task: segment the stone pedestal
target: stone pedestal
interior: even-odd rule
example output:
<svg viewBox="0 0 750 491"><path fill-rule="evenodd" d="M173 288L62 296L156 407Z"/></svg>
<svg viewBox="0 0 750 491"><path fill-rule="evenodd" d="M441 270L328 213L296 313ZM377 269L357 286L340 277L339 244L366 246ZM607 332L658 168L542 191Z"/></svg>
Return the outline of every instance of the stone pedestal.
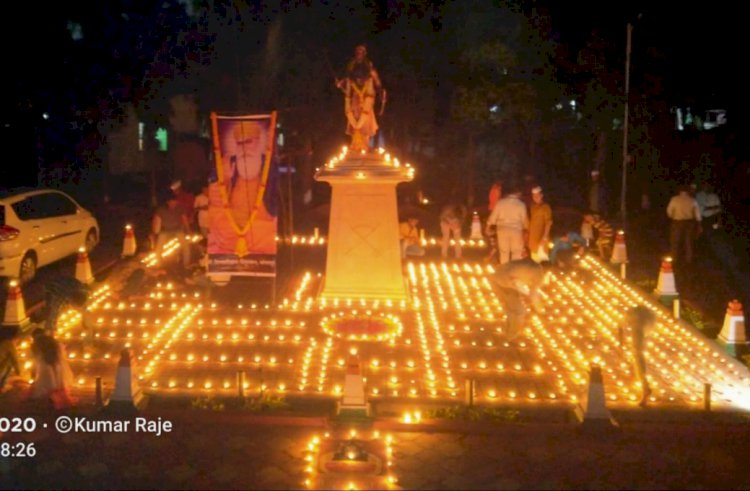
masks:
<svg viewBox="0 0 750 491"><path fill-rule="evenodd" d="M396 189L398 183L413 179L413 170L386 159L384 154L347 155L342 159L330 162L315 175L316 180L327 182L332 186L332 193L327 252L326 271L321 297L329 299L337 298L405 300L407 295L400 254Z"/></svg>

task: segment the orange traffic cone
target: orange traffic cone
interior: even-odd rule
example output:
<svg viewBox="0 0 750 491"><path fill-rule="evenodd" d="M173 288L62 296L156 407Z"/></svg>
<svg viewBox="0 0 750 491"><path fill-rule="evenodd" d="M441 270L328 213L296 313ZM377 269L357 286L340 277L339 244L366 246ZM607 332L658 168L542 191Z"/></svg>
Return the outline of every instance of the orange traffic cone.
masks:
<svg viewBox="0 0 750 491"><path fill-rule="evenodd" d="M475 210L473 213L471 228L471 232L470 239L473 240L480 240L483 238L480 218L477 212Z"/></svg>
<svg viewBox="0 0 750 491"><path fill-rule="evenodd" d="M76 279L85 284L90 284L94 282L94 278L92 273L91 266L89 260L88 254L85 249L86 248L80 247L78 253L75 274L75 279Z"/></svg>
<svg viewBox="0 0 750 491"><path fill-rule="evenodd" d="M745 348L748 344L745 332L745 322L742 304L736 299L729 302L721 331L717 337L717 341L724 346L727 351L733 356L737 356L738 352L738 348Z"/></svg>
<svg viewBox="0 0 750 491"><path fill-rule="evenodd" d="M14 279L9 282L7 298L2 327L24 327L29 324L30 320L26 313L25 304L20 286L17 280Z"/></svg>
<svg viewBox="0 0 750 491"><path fill-rule="evenodd" d="M134 364L135 366L133 353L128 349L124 349L121 353L121 357L118 365L114 390L110 398L107 406L108 410L128 412L133 412L137 410L143 399L143 394L137 381L137 378L133 376Z"/></svg>
<svg viewBox="0 0 750 491"><path fill-rule="evenodd" d="M132 226L128 224L125 227L125 234L124 238L122 256L125 257L131 257L136 255L137 249L136 241L134 232Z"/></svg>
<svg viewBox="0 0 750 491"><path fill-rule="evenodd" d="M668 306L671 306L672 302L680 296L676 289L671 257L665 257L662 261L655 291L661 302Z"/></svg>
<svg viewBox="0 0 750 491"><path fill-rule="evenodd" d="M578 415L581 422L581 429L586 430L609 430L619 428L619 424L614 419L606 406L605 394L601 369L598 365L591 365L589 384L587 396L580 406Z"/></svg>
<svg viewBox="0 0 750 491"><path fill-rule="evenodd" d="M619 230L616 235L612 254L610 262L613 264L620 264L627 263L627 250L625 240L625 234L623 230Z"/></svg>
<svg viewBox="0 0 750 491"><path fill-rule="evenodd" d="M359 358L355 355L351 355L348 360L342 401L339 403L337 413L339 417L350 418L367 418L369 415L369 405L366 400L364 385Z"/></svg>

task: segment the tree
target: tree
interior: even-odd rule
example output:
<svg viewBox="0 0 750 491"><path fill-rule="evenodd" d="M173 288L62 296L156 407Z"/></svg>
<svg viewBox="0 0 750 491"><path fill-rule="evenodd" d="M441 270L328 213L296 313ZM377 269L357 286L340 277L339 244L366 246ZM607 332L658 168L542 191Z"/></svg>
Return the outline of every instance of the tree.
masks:
<svg viewBox="0 0 750 491"><path fill-rule="evenodd" d="M533 11L527 16L513 3L497 6L491 2L475 1L449 3L443 17L449 25L454 42L452 55L455 63L452 78L455 86L451 106L451 113L461 129L467 143L467 188L470 204L473 200L474 181L473 172L477 157L477 141L486 137L505 147L515 164L516 175L521 166L534 172L538 165L539 143L546 132L550 111L559 97L562 88L554 82L554 45L548 36L548 23L544 13Z"/></svg>

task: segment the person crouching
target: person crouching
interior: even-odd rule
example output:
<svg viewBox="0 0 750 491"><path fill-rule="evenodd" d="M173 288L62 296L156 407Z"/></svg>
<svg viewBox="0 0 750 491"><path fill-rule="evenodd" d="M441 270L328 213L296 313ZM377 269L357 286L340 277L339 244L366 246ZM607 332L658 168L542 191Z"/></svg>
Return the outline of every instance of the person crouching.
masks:
<svg viewBox="0 0 750 491"><path fill-rule="evenodd" d="M499 267L492 279L494 289L502 305L507 317L507 338L510 342L519 335L523 328L526 318L526 302L528 302L536 312L543 312L543 307L540 296L540 289L545 282L546 274L543 267L528 258L507 262Z"/></svg>

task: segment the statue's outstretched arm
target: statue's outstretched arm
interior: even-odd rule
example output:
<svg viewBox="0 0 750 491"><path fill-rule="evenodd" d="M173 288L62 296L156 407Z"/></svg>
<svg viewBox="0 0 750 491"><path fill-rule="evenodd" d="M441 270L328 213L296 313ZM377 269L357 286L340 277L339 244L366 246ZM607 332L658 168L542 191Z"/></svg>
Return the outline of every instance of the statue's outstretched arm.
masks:
<svg viewBox="0 0 750 491"><path fill-rule="evenodd" d="M379 75L376 69L372 68L370 73L376 90L379 91L383 90L383 89Z"/></svg>

